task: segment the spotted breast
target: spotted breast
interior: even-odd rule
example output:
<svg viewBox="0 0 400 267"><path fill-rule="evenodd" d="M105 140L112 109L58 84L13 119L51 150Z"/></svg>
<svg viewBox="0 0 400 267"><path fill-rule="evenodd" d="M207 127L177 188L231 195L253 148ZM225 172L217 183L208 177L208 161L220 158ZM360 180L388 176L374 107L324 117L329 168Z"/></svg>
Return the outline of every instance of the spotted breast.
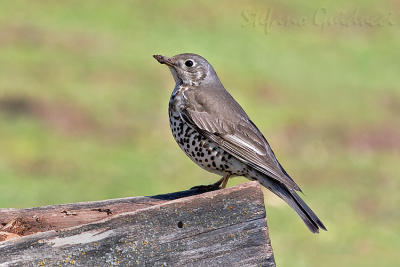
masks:
<svg viewBox="0 0 400 267"><path fill-rule="evenodd" d="M175 140L188 157L200 167L210 172L223 176L229 174L234 176L237 175L242 175L246 173L246 165L245 165L230 154L222 149L216 144L204 136L190 125L183 120L180 111L184 104L184 93L191 88L181 86L177 86L172 93L169 103L169 115L170 127Z"/></svg>

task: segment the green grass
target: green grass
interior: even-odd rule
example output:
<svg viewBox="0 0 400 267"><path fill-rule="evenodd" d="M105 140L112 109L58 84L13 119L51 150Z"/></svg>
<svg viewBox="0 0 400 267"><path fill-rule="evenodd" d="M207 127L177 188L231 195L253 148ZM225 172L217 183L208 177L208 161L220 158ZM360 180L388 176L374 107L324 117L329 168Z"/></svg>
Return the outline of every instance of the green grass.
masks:
<svg viewBox="0 0 400 267"><path fill-rule="evenodd" d="M400 6L392 1L368 1L302 2L253 1L242 4L227 1L194 3L183 1L140 2L136 1L71 1L62 2L38 1L5 1L0 6L0 207L26 207L138 195L150 195L185 189L198 184L211 183L218 178L199 169L178 149L169 130L167 110L168 99L173 87L173 80L168 70L150 57L157 52L169 56L185 52L200 53L212 63L224 84L265 134L281 162L306 192L305 199L326 224L329 231L312 236L292 210L286 205L266 194L267 215L277 266L396 266L399 261L400 238L398 234L400 217L399 202L400 116L400 34ZM327 8L329 14L359 9L360 14L391 14L395 25L378 27L327 27L323 31L310 24L303 27L274 26L267 35L260 23L254 28L245 26L242 11L251 9L262 15L269 7L278 15L293 17L310 16L319 8ZM234 178L229 185L245 182L244 178ZM25 103L25 108L15 108L18 101Z"/></svg>

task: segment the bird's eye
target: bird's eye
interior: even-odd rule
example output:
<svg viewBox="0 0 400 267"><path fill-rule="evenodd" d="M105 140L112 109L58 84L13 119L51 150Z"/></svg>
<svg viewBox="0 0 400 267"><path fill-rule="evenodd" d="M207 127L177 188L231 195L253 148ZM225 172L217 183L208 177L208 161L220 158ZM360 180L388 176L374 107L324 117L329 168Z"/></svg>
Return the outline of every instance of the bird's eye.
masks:
<svg viewBox="0 0 400 267"><path fill-rule="evenodd" d="M185 60L185 65L188 67L192 67L194 63L192 60L187 60L186 62Z"/></svg>

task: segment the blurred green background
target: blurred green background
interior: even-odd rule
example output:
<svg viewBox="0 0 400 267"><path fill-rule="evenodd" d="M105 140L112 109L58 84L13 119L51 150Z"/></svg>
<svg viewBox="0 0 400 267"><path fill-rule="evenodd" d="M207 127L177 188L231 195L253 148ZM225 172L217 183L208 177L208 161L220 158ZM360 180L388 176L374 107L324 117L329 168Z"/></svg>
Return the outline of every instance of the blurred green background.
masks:
<svg viewBox="0 0 400 267"><path fill-rule="evenodd" d="M151 57L156 53L170 56L185 52L199 53L211 62L225 85L267 137L281 162L305 192L305 199L325 223L329 231L318 235L311 235L296 214L286 205L266 192L267 217L273 246L278 266L394 266L400 262L400 219L399 198L400 180L400 1L307 1L249 1L245 2L217 1L203 1L199 3L184 1L17 1L0 2L0 207L24 207L172 192L215 181L219 178L207 173L190 161L175 143L169 129L167 109L169 97L174 85L170 72ZM355 10L366 23L379 14L387 19L379 25L347 25L339 16L346 17ZM241 177L230 180L229 186L247 181ZM312 21L316 11L318 21Z"/></svg>

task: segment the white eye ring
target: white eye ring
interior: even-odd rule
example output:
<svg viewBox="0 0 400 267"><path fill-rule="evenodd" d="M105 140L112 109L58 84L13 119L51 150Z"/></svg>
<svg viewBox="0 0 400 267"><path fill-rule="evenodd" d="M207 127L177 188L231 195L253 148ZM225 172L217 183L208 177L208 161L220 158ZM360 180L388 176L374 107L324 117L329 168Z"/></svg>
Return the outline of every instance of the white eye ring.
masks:
<svg viewBox="0 0 400 267"><path fill-rule="evenodd" d="M194 66L194 61L190 59L189 59L184 62L185 66L190 67Z"/></svg>

